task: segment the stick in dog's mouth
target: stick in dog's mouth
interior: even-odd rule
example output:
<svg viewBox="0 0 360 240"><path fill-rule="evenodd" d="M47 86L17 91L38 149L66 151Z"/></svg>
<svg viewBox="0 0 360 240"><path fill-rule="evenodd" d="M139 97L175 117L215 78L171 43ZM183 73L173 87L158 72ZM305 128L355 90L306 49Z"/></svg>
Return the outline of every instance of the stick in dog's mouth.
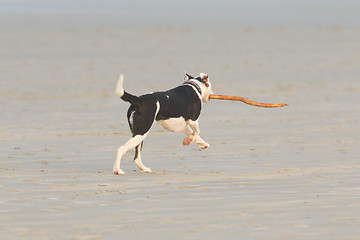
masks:
<svg viewBox="0 0 360 240"><path fill-rule="evenodd" d="M273 108L277 107L281 107L288 106L288 104L282 103L278 104L266 103L262 103L254 101L252 101L246 98L242 97L225 95L220 95L210 94L209 97L209 99L213 99L228 100L241 101L247 104L259 107Z"/></svg>

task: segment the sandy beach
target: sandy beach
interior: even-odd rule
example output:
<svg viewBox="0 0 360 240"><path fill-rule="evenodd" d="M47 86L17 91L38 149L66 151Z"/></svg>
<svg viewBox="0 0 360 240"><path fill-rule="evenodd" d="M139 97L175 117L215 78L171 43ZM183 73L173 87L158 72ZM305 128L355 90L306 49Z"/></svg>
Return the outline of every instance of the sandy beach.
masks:
<svg viewBox="0 0 360 240"><path fill-rule="evenodd" d="M51 4L38 0L31 5L23 0L19 5L7 0L0 12L1 29L0 46L0 231L1 239L66 239L83 240L116 239L324 239L360 239L360 233L360 44L360 4L355 1L336 3L306 1L301 3L276 1L270 6L264 1L246 2L196 2L170 3L159 1L141 1L137 4L125 1L86 2L81 0L66 4L56 0ZM126 153L122 162L123 176L113 175L112 170L117 148L131 137L125 114L129 105L115 97L115 87L120 73L125 75L124 86L127 91L138 95L153 91L167 90L182 83L185 71L195 75L205 71L210 77L214 93L242 96L259 102L288 103L289 107L274 109L258 108L235 102L213 100L204 106L200 121L201 136L212 146L201 152L196 144L182 147L183 134L169 132L155 124L144 143L143 162L154 171L150 174L140 173L133 160L134 151Z"/></svg>

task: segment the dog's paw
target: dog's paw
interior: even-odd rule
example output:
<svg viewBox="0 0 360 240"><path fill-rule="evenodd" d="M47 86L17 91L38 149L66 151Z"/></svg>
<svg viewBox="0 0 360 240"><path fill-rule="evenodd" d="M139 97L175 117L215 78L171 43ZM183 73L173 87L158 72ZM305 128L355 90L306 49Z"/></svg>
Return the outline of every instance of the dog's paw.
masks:
<svg viewBox="0 0 360 240"><path fill-rule="evenodd" d="M146 168L141 169L141 172L146 173L150 173L153 171L151 169L146 167Z"/></svg>
<svg viewBox="0 0 360 240"><path fill-rule="evenodd" d="M120 175L124 175L125 174L123 170L121 169L114 169L114 174Z"/></svg>
<svg viewBox="0 0 360 240"><path fill-rule="evenodd" d="M189 145L195 140L193 138L189 137L187 139L186 137L183 141L183 145Z"/></svg>
<svg viewBox="0 0 360 240"><path fill-rule="evenodd" d="M206 143L203 143L199 144L199 145L202 151L203 150L204 150L210 147L210 144L209 144L205 142Z"/></svg>

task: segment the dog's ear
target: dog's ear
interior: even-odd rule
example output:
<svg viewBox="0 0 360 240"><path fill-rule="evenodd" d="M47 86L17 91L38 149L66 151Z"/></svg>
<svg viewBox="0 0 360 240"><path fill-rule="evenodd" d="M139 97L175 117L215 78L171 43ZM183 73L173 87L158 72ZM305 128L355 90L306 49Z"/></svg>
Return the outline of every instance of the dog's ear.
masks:
<svg viewBox="0 0 360 240"><path fill-rule="evenodd" d="M189 74L186 72L185 71L185 75L184 80L187 81L195 78Z"/></svg>
<svg viewBox="0 0 360 240"><path fill-rule="evenodd" d="M200 73L200 76L203 82L208 82L208 75L204 73Z"/></svg>
<svg viewBox="0 0 360 240"><path fill-rule="evenodd" d="M204 73L200 73L201 82L203 82L207 88L208 86L209 88L209 79L208 75Z"/></svg>

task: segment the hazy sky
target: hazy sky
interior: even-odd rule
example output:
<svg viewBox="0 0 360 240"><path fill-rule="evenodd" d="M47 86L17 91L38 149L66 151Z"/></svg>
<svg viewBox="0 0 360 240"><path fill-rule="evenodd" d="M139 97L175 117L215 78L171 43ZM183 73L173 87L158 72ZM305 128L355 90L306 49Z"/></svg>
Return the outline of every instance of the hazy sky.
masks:
<svg viewBox="0 0 360 240"><path fill-rule="evenodd" d="M57 15L70 16L112 18L118 18L130 21L157 21L166 23L183 22L189 24L193 21L200 23L259 24L273 23L294 24L360 24L360 1L358 0L284 0L240 0L228 1L202 0L198 1L190 0L173 1L167 0L105 0L103 1L93 0L0 0L0 13L7 15L38 15L59 16Z"/></svg>

